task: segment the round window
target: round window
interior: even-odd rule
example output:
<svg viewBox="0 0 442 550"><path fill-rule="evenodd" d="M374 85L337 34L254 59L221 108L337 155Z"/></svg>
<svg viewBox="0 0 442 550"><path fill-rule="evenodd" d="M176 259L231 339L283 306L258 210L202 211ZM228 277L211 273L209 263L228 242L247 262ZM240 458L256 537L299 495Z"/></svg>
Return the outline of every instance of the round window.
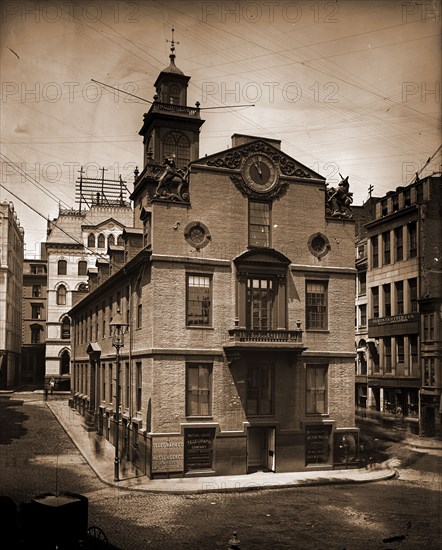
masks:
<svg viewBox="0 0 442 550"><path fill-rule="evenodd" d="M326 236L321 233L316 233L309 238L308 245L311 254L315 256L319 259L326 255L329 251L331 247L329 242Z"/></svg>

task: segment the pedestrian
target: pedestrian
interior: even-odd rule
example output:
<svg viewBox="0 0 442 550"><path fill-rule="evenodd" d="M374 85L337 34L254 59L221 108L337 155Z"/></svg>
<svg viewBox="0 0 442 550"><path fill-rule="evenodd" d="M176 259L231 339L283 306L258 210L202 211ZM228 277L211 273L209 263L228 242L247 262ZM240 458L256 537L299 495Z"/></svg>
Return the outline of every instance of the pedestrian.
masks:
<svg viewBox="0 0 442 550"><path fill-rule="evenodd" d="M44 386L44 400L47 401L48 397L48 386L46 383Z"/></svg>
<svg viewBox="0 0 442 550"><path fill-rule="evenodd" d="M50 383L50 392L52 396L53 394L53 393L55 385L55 379L53 378L51 378Z"/></svg>

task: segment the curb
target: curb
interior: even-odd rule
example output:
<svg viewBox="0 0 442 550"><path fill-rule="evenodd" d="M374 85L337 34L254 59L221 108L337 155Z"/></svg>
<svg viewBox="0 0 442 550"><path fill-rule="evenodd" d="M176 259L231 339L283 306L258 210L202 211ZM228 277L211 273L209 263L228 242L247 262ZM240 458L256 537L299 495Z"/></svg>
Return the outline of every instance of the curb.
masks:
<svg viewBox="0 0 442 550"><path fill-rule="evenodd" d="M223 487L211 487L207 489L178 488L162 489L161 488L127 484L124 480L117 482L104 477L95 463L84 451L84 447L76 436L76 433L68 430L64 423L54 411L49 402L45 402L46 405L75 446L101 482L110 487L121 490L137 492L146 492L154 494L187 495L198 494L208 494L215 493L220 494L251 492L280 489L294 489L300 487L315 487L327 485L347 485L373 483L399 477L397 470L390 468L379 468L373 471L379 472L379 474L370 478L354 479L348 477L341 479L337 477L323 478L309 478L290 481L272 482L252 485L253 480L245 482L243 486L235 486L229 487L224 479L230 476L220 476L218 483ZM204 478L200 478L202 488L205 482L209 485L215 484L212 477ZM239 483L234 479L238 476L232 476L232 483ZM145 482L150 481L144 474L141 478L145 478ZM292 475L296 475L295 471Z"/></svg>

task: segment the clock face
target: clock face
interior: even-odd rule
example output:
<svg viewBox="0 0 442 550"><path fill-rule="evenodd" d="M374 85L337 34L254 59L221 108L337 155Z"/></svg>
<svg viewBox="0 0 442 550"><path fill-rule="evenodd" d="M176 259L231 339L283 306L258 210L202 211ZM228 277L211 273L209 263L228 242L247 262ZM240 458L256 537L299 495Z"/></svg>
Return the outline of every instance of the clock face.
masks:
<svg viewBox="0 0 442 550"><path fill-rule="evenodd" d="M260 153L256 153L249 156L244 162L242 169L243 178L248 186L255 191L265 193L274 187L278 180L278 170L273 160L267 155Z"/></svg>

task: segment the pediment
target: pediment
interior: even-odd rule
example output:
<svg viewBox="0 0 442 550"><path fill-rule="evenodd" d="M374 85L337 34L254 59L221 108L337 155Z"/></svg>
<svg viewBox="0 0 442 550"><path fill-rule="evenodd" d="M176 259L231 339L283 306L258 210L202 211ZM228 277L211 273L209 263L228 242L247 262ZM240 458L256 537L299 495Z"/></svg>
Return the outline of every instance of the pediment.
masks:
<svg viewBox="0 0 442 550"><path fill-rule="evenodd" d="M85 230L102 230L118 228L120 229L124 229L125 225L111 217L95 225L82 225L82 229Z"/></svg>
<svg viewBox="0 0 442 550"><path fill-rule="evenodd" d="M248 265L277 265L286 267L286 266L291 264L290 259L280 252L274 249L268 248L263 248L253 248L248 250L236 257L233 261L236 266L243 265L241 266Z"/></svg>
<svg viewBox="0 0 442 550"><path fill-rule="evenodd" d="M326 178L307 167L295 159L284 153L264 140L257 139L208 156L207 156L192 162L191 165L196 166L203 166L227 169L233 172L240 171L242 165L245 159L250 155L254 153L263 153L271 157L278 167L282 178L287 177L325 181Z"/></svg>

